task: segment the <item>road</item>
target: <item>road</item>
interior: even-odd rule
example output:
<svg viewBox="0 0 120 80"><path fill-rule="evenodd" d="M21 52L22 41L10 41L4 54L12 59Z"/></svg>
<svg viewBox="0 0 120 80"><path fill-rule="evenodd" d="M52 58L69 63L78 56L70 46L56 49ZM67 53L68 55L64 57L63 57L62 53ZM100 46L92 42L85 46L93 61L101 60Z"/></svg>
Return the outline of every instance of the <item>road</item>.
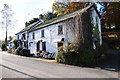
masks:
<svg viewBox="0 0 120 80"><path fill-rule="evenodd" d="M99 69L89 68L79 67L66 65L62 64L54 63L43 61L37 59L33 59L26 57L19 56L11 54L9 54L5 52L0 52L0 65L1 69L0 71L2 71L1 76L3 78L118 78L118 73L116 72L108 71Z"/></svg>

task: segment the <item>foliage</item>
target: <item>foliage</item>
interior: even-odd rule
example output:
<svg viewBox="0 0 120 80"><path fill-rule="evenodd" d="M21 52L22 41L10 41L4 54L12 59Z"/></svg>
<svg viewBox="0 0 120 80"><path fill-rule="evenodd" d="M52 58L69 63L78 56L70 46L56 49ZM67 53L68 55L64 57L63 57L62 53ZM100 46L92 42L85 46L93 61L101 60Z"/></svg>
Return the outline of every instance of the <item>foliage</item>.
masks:
<svg viewBox="0 0 120 80"><path fill-rule="evenodd" d="M93 51L95 52L94 53L95 63L99 63L98 62L103 60L104 58L105 60L107 50L107 46L104 44L101 46L97 46L97 49Z"/></svg>
<svg viewBox="0 0 120 80"><path fill-rule="evenodd" d="M5 42L7 43L7 35L8 31L10 28L13 29L13 23L14 25L13 21L14 22L13 14L14 14L12 10L8 4L4 4L4 7L1 11L3 21L2 19L2 25L5 26L6 32Z"/></svg>
<svg viewBox="0 0 120 80"><path fill-rule="evenodd" d="M26 56L32 56L34 54L30 54L30 50L28 49L23 48L25 47L19 47L16 49L16 53L17 55Z"/></svg>
<svg viewBox="0 0 120 80"><path fill-rule="evenodd" d="M96 48L98 49L94 50L90 50L83 48L79 49L77 46L70 44L72 45L63 46L58 48L58 52L59 51L55 59L56 59L57 62L62 63L74 65L83 66L91 66L97 63L99 62L97 61L100 61L105 58L106 48L106 46L100 46Z"/></svg>
<svg viewBox="0 0 120 80"><path fill-rule="evenodd" d="M103 16L103 20L106 24L106 28L107 26L110 30L112 26L110 25L113 25L120 28L120 18L119 20L120 14L120 5L119 7L120 3L120 2L110 2L106 7L106 11L104 15Z"/></svg>
<svg viewBox="0 0 120 80"><path fill-rule="evenodd" d="M26 49L22 49L20 53L20 55L25 56L32 56L30 54L30 50Z"/></svg>
<svg viewBox="0 0 120 80"><path fill-rule="evenodd" d="M1 47L2 51L7 51L7 47L6 43L3 43Z"/></svg>
<svg viewBox="0 0 120 80"><path fill-rule="evenodd" d="M69 5L65 2L61 2L55 1L52 6L53 13L54 11L57 15L58 16L62 15L63 13L64 15L65 8Z"/></svg>
<svg viewBox="0 0 120 80"><path fill-rule="evenodd" d="M58 50L59 51L57 56L56 57L57 62L60 62L68 64L74 64L74 58L75 60L78 56L77 55L78 51L77 53L78 49L77 51L78 48L72 45L68 45L68 46L59 47Z"/></svg>
<svg viewBox="0 0 120 80"><path fill-rule="evenodd" d="M11 48L9 48L8 50L8 54L9 53L15 54L15 49Z"/></svg>
<svg viewBox="0 0 120 80"><path fill-rule="evenodd" d="M31 24L35 23L35 22L39 21L39 18L34 18L28 22L26 22L26 27Z"/></svg>
<svg viewBox="0 0 120 80"><path fill-rule="evenodd" d="M18 40L14 39L16 40L13 41L15 49L17 49L18 45Z"/></svg>
<svg viewBox="0 0 120 80"><path fill-rule="evenodd" d="M83 66L87 66L94 62L94 56L91 52L91 51L83 49L79 50L76 46L71 44L71 45L60 47L58 50L59 52L57 56L56 57L57 62L59 62L67 64L78 65Z"/></svg>
<svg viewBox="0 0 120 80"><path fill-rule="evenodd" d="M93 62L94 64L95 58L94 60L94 55L93 51L89 50L83 50L85 51L81 51L84 53L79 52L81 53L79 59L79 63L77 64L84 66L92 66Z"/></svg>
<svg viewBox="0 0 120 80"><path fill-rule="evenodd" d="M21 50L22 52L23 47L18 47L16 50L16 54L19 55L21 55Z"/></svg>
<svg viewBox="0 0 120 80"><path fill-rule="evenodd" d="M25 41L24 43L24 47L27 48L28 48L28 41Z"/></svg>
<svg viewBox="0 0 120 80"><path fill-rule="evenodd" d="M89 3L81 2L61 2L55 1L52 6L53 13L54 12L56 12L57 16L58 16L71 12L79 9L82 8L86 7L88 4Z"/></svg>
<svg viewBox="0 0 120 80"><path fill-rule="evenodd" d="M64 14L77 10L85 7L88 6L88 3L84 2L72 2L68 4L68 8L67 6L66 9L64 13Z"/></svg>
<svg viewBox="0 0 120 80"><path fill-rule="evenodd" d="M44 20L46 21L54 18L58 16L56 15L58 14L51 12L48 11L48 12L44 14Z"/></svg>
<svg viewBox="0 0 120 80"><path fill-rule="evenodd" d="M95 24L93 23L92 22L93 32L93 37L98 38L99 38L99 31L98 27L98 23L97 20Z"/></svg>

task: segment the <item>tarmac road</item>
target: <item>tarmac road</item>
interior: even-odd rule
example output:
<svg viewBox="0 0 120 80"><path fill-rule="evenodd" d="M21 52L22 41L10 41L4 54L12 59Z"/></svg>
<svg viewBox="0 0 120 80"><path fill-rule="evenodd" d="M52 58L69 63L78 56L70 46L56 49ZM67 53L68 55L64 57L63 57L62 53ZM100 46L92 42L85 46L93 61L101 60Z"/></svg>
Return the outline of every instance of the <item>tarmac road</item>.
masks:
<svg viewBox="0 0 120 80"><path fill-rule="evenodd" d="M44 61L36 59L32 59L28 57L24 57L11 54L9 54L5 52L0 52L0 65L1 69L0 71L2 71L1 73L1 77L4 78L118 78L118 74L117 72L102 70L100 69L88 68L73 66L66 65L62 64L52 63L53 62Z"/></svg>

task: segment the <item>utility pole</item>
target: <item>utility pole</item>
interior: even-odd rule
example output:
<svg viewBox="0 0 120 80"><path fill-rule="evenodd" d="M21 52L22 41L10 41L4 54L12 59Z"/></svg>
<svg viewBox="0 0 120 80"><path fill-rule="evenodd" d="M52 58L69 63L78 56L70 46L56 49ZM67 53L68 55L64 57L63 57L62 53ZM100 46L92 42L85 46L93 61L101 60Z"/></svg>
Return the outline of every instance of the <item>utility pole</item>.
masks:
<svg viewBox="0 0 120 80"><path fill-rule="evenodd" d="M6 33L5 42L7 45L7 29L8 25L7 24L7 17L5 18L6 20L5 26L6 28Z"/></svg>

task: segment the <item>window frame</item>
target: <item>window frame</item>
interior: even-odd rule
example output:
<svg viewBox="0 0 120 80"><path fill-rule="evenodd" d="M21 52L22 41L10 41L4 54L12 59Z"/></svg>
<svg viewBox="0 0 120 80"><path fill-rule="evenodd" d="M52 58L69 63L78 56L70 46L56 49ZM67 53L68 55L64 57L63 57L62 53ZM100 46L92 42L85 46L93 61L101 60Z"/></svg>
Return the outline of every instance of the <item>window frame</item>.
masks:
<svg viewBox="0 0 120 80"><path fill-rule="evenodd" d="M41 30L41 36L42 38L45 37L45 31L43 30Z"/></svg>
<svg viewBox="0 0 120 80"><path fill-rule="evenodd" d="M63 34L63 25L58 25L58 35Z"/></svg>
<svg viewBox="0 0 120 80"><path fill-rule="evenodd" d="M32 39L35 39L35 33L33 31L32 35Z"/></svg>

